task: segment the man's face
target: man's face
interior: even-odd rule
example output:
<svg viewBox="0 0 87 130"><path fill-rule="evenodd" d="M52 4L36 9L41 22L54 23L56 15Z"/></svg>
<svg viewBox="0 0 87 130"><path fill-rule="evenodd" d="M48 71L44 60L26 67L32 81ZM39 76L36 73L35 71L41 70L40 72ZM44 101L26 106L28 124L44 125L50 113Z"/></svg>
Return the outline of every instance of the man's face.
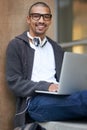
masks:
<svg viewBox="0 0 87 130"><path fill-rule="evenodd" d="M34 6L31 10L31 14L30 12L31 15L27 17L27 22L29 25L29 31L32 36L35 36L44 37L45 34L48 28L51 23L51 14L49 8L40 6Z"/></svg>

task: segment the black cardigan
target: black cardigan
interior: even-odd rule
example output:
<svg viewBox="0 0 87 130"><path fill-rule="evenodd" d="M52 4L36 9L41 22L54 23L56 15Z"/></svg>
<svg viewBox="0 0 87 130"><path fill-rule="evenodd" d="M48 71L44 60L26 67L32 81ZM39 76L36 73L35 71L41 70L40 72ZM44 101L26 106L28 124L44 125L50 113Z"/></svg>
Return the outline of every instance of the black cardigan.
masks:
<svg viewBox="0 0 87 130"><path fill-rule="evenodd" d="M6 55L6 77L8 84L9 87L13 92L16 95L17 99L17 112L18 112L22 111L25 107L26 106L22 104L26 104L26 98L28 97L35 96L35 89L42 90L48 90L48 88L51 83L49 82L44 81L36 82L31 81L31 77L33 64L34 56L34 49L31 48L28 42L27 32L24 32L24 33L16 37L12 40L10 42L7 48ZM59 79L62 63L64 53L61 47L55 42L49 38L47 37L48 40L51 45L52 45L54 53L56 69L56 74L55 76L57 81L59 81ZM21 122L20 124L16 123L19 124L17 125L21 125ZM23 121L21 121L22 123L23 125Z"/></svg>

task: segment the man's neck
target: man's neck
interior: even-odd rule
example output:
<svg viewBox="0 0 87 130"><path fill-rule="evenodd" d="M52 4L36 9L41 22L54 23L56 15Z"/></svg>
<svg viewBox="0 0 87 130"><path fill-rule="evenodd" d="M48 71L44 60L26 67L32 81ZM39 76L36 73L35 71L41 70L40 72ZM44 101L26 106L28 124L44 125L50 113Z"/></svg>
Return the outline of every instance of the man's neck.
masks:
<svg viewBox="0 0 87 130"><path fill-rule="evenodd" d="M45 35L44 35L32 34L29 30L29 34L33 37L40 37L42 41L45 37Z"/></svg>

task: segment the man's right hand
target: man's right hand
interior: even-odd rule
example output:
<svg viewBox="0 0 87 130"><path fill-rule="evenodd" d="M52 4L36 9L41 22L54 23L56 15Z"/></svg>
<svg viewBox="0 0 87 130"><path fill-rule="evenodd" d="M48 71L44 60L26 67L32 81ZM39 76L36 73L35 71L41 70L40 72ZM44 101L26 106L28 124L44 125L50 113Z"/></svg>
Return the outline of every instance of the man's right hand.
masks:
<svg viewBox="0 0 87 130"><path fill-rule="evenodd" d="M51 84L49 87L48 91L53 92L57 92L59 87L59 85L57 84Z"/></svg>

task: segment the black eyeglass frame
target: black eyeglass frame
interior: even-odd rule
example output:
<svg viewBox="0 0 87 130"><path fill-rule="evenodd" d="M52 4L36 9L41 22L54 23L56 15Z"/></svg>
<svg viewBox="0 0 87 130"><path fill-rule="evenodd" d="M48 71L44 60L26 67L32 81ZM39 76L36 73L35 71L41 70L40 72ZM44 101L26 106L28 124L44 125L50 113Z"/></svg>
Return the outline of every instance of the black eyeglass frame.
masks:
<svg viewBox="0 0 87 130"><path fill-rule="evenodd" d="M44 14L36 13L32 13L28 15L31 17L32 17L32 19L36 21L40 20L41 17L43 17L44 21L50 21L52 17L52 14ZM35 18L34 15L39 16ZM48 16L50 17L47 17Z"/></svg>

